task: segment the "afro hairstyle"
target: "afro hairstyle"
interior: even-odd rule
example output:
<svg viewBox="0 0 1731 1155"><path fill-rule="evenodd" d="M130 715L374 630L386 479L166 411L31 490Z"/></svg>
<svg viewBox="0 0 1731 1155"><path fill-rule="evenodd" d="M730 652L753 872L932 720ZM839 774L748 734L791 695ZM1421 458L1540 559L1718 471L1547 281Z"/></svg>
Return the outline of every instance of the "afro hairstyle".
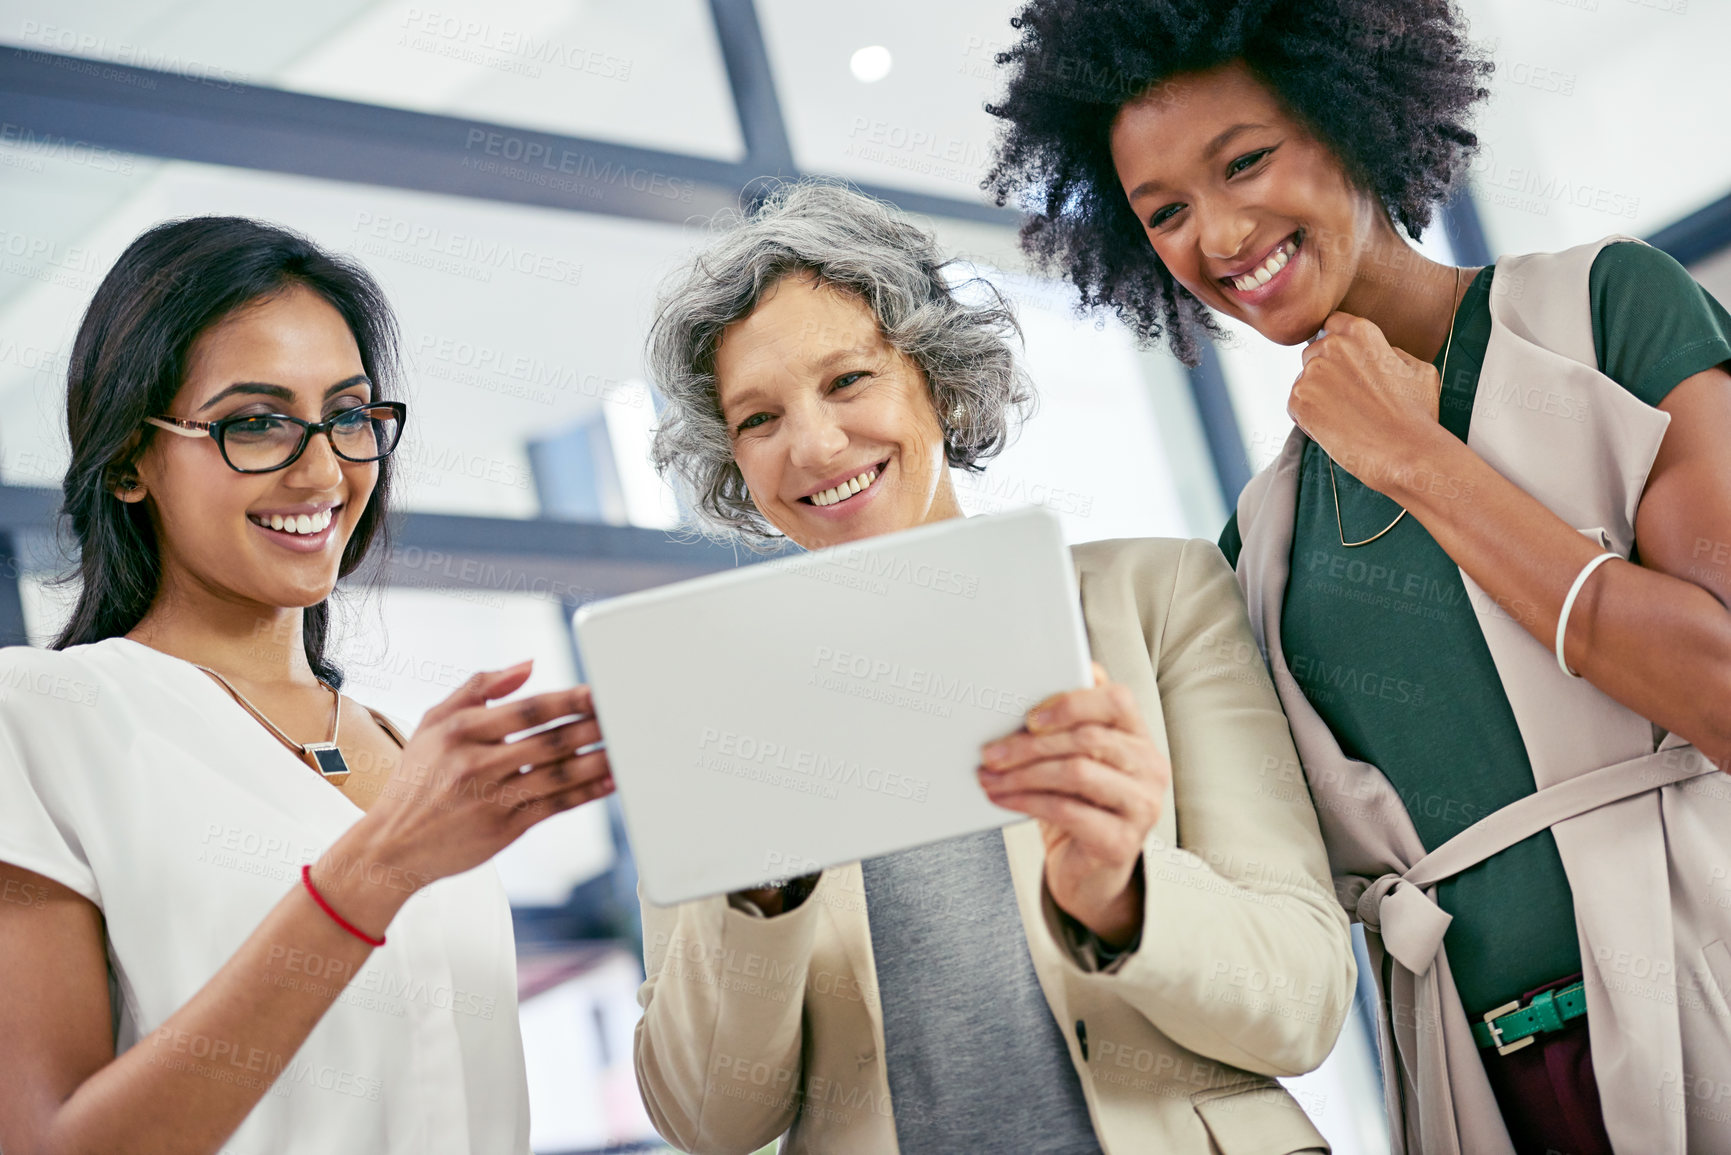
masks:
<svg viewBox="0 0 1731 1155"><path fill-rule="evenodd" d="M1127 202L1110 156L1109 131L1120 108L1184 74L1240 61L1338 157L1347 175L1415 239L1453 189L1478 141L1466 120L1494 66L1470 40L1451 0L1030 0L1011 22L1020 38L996 58L1008 74L1005 95L986 110L1004 123L994 164L983 184L1001 206L1013 198L1031 210L1020 240L1038 266L1075 284L1083 311L1109 307L1147 345L1162 340L1187 365L1199 363L1202 339L1220 332L1204 306L1169 275Z"/></svg>

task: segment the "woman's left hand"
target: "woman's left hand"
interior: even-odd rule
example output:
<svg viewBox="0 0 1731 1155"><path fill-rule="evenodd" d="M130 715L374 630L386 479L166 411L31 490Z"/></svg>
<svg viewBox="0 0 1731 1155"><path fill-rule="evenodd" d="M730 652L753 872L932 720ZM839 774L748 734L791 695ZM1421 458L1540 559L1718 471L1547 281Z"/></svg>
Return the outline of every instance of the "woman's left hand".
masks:
<svg viewBox="0 0 1731 1155"><path fill-rule="evenodd" d="M1342 468L1369 487L1387 494L1404 471L1410 469L1423 438L1437 431L1441 382L1436 367L1390 345L1380 328L1370 320L1337 311L1326 318L1324 334L1302 350L1303 368L1292 388L1287 408L1292 420Z"/></svg>
<svg viewBox="0 0 1731 1155"><path fill-rule="evenodd" d="M1045 884L1059 907L1110 945L1122 946L1134 939L1142 923L1143 881L1139 867L1144 842L1161 815L1171 774L1169 762L1156 746L1129 688L1110 681L1103 667L1094 662L1095 687L1054 696L1029 711L1025 729L983 747L980 779L991 802L1038 819L1046 849Z"/></svg>

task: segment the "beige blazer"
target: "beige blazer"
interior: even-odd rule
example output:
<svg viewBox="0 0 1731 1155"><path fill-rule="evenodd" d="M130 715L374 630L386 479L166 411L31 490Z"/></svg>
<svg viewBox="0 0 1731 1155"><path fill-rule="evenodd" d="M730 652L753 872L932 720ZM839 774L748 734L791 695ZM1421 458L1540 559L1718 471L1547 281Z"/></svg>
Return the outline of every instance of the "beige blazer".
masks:
<svg viewBox="0 0 1731 1155"><path fill-rule="evenodd" d="M1272 1077L1310 1071L1329 1053L1351 1002L1356 977L1344 915L1329 889L1323 846L1284 718L1252 638L1233 574L1212 542L1147 539L1092 543L1073 550L1092 655L1133 691L1174 772L1164 812L1145 845L1146 909L1141 947L1103 974L1086 950L1069 946L1044 888L1042 839L1032 821L1005 828L1004 837L1029 948L1047 1003L1065 1035L1097 1135L1107 1155L1270 1155L1327 1148L1295 1100ZM826 870L810 898L789 914L756 919L717 897L669 907L643 904L647 980L641 988L634 1060L643 1099L659 1132L692 1153L749 1153L787 1132L781 1150L802 1155L882 1155L897 1152L868 919L858 863Z"/></svg>
<svg viewBox="0 0 1731 1155"><path fill-rule="evenodd" d="M1294 527L1298 469L1306 438L1295 429L1279 458L1249 483L1237 503L1243 546L1238 567L1256 637L1265 648L1321 820L1340 899L1363 924L1383 998L1381 1022L1385 1091L1396 1155L1512 1155L1512 1149L1453 980L1442 939L1451 918L1435 904L1435 884L1548 825L1552 829L1574 898L1586 986L1591 1052L1608 1133L1619 1155L1704 1155L1731 1150L1731 789L1703 755L1590 685L1561 673L1551 648L1537 641L1463 571L1463 580L1519 726L1539 791L1486 817L1427 854L1394 787L1376 767L1347 757L1297 685L1283 658L1280 623ZM1490 296L1491 328L1467 442L1498 471L1607 550L1628 557L1634 545L1634 515L1670 418L1598 371L1589 311L1588 279L1594 257L1613 237L1558 253L1499 259Z"/></svg>

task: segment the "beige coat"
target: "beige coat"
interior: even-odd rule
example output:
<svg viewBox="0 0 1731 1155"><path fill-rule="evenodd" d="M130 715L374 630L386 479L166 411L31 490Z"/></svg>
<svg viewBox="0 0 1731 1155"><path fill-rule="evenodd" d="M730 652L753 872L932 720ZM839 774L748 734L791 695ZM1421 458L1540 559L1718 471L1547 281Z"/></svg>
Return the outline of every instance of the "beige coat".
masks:
<svg viewBox="0 0 1731 1155"><path fill-rule="evenodd" d="M1435 904L1435 884L1548 825L1552 828L1575 901L1587 992L1591 1050L1609 1136L1621 1155L1731 1152L1731 877L1731 787L1696 750L1557 666L1552 648L1535 640L1463 571L1462 577L1520 729L1540 791L1478 822L1427 855L1395 789L1375 766L1348 758L1297 685L1282 656L1280 615L1289 569L1303 435L1295 430L1278 459L1247 486L1237 505L1243 544L1238 570L1257 639L1263 645L1315 799L1341 900L1363 924L1383 995L1382 1034L1385 1086L1396 1150L1418 1155L1508 1155L1512 1150L1440 942L1451 918ZM1669 419L1596 370L1587 281L1594 257L1614 237L1560 253L1504 258L1497 263L1490 300L1492 326L1467 441L1490 465L1610 552L1630 556L1636 509Z"/></svg>
<svg viewBox="0 0 1731 1155"><path fill-rule="evenodd" d="M1151 539L1093 543L1073 551L1091 650L1113 679L1130 686L1174 772L1163 815L1147 841L1145 927L1140 948L1103 974L1086 951L1068 946L1043 887L1043 848L1036 824L1026 821L1003 831L1012 877L1038 979L1068 1042L1097 1135L1107 1155L1271 1155L1326 1147L1295 1100L1271 1077L1306 1072L1328 1055L1352 999L1355 976L1345 917L1328 889L1324 850L1285 722L1252 639L1232 573L1212 543ZM827 870L805 904L774 919L754 918L717 897L667 908L643 904L646 965L635 1054L640 1089L654 1124L670 1142L695 1153L751 1152L787 1131L782 1151L813 1155L881 1155L897 1151L868 919L858 863Z"/></svg>

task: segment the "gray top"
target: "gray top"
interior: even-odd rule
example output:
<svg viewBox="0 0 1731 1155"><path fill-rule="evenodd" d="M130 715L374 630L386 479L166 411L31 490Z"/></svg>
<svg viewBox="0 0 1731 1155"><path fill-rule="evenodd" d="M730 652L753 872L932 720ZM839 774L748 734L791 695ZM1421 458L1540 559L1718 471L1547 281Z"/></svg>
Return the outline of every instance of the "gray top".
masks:
<svg viewBox="0 0 1731 1155"><path fill-rule="evenodd" d="M1100 1155L1101 1151L1065 1040L1038 983L1016 901L1001 830L993 829L861 862L885 1035L885 1064L902 1155L950 1155L963 1151L1026 1151L1052 1155Z"/></svg>

